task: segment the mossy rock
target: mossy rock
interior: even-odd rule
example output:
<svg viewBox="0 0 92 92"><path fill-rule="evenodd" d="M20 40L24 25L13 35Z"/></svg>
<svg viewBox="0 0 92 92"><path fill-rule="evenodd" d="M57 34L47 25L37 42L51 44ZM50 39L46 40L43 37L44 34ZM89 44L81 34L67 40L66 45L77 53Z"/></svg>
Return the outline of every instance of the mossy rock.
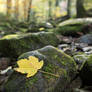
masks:
<svg viewBox="0 0 92 92"><path fill-rule="evenodd" d="M82 19L79 18L77 19L70 19L63 22L59 24L57 28L54 30L55 32L60 34L64 35L68 36L66 35L70 36L70 35L74 36L78 36L79 35L78 32L81 32L86 33L90 32L89 25L90 24L92 24L92 18L80 18ZM88 29L87 30L87 28L88 28Z"/></svg>
<svg viewBox="0 0 92 92"><path fill-rule="evenodd" d="M79 43L83 43L87 44L92 45L92 33L88 34L87 34L80 37L77 41Z"/></svg>
<svg viewBox="0 0 92 92"><path fill-rule="evenodd" d="M80 72L83 67L85 63L89 56L90 55L88 55L83 52L79 52L75 53L75 55L73 57L75 61L78 66L78 69Z"/></svg>
<svg viewBox="0 0 92 92"><path fill-rule="evenodd" d="M81 68L80 75L80 77L82 81L82 86L87 86L85 85L92 86L92 55L90 55L85 63Z"/></svg>
<svg viewBox="0 0 92 92"><path fill-rule="evenodd" d="M17 57L17 56L21 55L21 54L26 52L29 51L41 48L47 45L51 45L56 46L59 44L59 41L54 33L50 32L40 32L36 33L32 33L20 34L7 35L0 39L0 52L7 56L13 57Z"/></svg>
<svg viewBox="0 0 92 92"><path fill-rule="evenodd" d="M56 77L49 74L39 72L34 76L28 79L24 76L26 75L19 74L21 73L14 72L9 79L5 85L4 91L7 92L71 92L72 88L68 86L71 84L69 84L71 79L75 76L76 72L76 65L72 57L69 56L64 53L58 49L52 46L47 46L45 47L44 48L29 52L22 54L19 58L19 59L28 58L30 56L34 56L38 58L40 59L38 60L44 60L44 65L42 69L40 70L44 70L43 71L57 75L59 75L59 77Z"/></svg>
<svg viewBox="0 0 92 92"><path fill-rule="evenodd" d="M92 22L92 18L79 18L75 19L70 19L65 21L61 23L59 23L59 26L72 25L76 24L74 25L79 24L91 24Z"/></svg>
<svg viewBox="0 0 92 92"><path fill-rule="evenodd" d="M77 35L77 32L82 32L83 25L66 25L68 26L63 26L56 28L55 32L59 34L61 34L67 36L72 36L70 35L74 36Z"/></svg>

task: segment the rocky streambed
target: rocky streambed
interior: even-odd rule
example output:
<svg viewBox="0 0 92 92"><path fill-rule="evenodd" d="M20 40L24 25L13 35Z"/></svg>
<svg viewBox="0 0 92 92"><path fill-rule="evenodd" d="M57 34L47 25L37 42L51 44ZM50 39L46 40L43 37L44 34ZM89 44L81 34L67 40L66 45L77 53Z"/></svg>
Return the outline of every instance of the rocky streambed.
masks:
<svg viewBox="0 0 92 92"><path fill-rule="evenodd" d="M47 32L28 33L16 34L12 34L4 36L0 38L0 92L92 92L92 35L91 33L87 34L88 33L84 34L82 32L76 31L76 34L80 35L78 37L67 35L69 36L63 35L59 34L61 33L55 33L55 31L51 31L50 33L49 31ZM28 78L26 78L26 75L24 75L13 70L17 65L16 61L22 59L27 58L30 56L34 56L38 58L40 60L44 60L44 65L42 69L40 69L44 71L56 75L58 75L58 77L52 75L46 74L40 72L36 72L38 73L32 77Z"/></svg>

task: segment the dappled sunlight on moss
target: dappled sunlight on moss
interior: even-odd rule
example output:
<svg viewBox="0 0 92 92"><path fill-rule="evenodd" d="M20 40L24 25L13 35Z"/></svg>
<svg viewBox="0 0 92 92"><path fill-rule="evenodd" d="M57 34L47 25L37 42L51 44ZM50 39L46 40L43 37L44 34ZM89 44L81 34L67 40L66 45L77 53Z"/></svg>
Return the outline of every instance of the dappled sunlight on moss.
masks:
<svg viewBox="0 0 92 92"><path fill-rule="evenodd" d="M1 41L3 39L13 39L14 38L15 39L19 37L19 35L15 34L13 35L7 35L2 38L1 37Z"/></svg>

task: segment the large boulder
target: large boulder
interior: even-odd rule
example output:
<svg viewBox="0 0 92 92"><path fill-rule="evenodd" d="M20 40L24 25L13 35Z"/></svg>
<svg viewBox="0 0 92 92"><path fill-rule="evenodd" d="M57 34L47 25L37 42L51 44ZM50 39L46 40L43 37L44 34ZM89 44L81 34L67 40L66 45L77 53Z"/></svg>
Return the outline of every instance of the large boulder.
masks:
<svg viewBox="0 0 92 92"><path fill-rule="evenodd" d="M70 23L70 25L79 24L87 24L92 23L92 18L79 18L75 19L70 19L63 22L59 23L59 26L69 25Z"/></svg>
<svg viewBox="0 0 92 92"><path fill-rule="evenodd" d="M92 29L92 18L78 18L76 19L70 19L60 23L55 30L55 32L63 35L69 35L67 36L71 35L69 36L73 35L71 36L77 36L81 34L78 32L86 33L90 32Z"/></svg>
<svg viewBox="0 0 92 92"><path fill-rule="evenodd" d="M0 52L7 56L14 57L16 57L22 54L22 53L26 53L25 52L33 50L38 49L47 45L51 45L56 46L58 45L59 41L55 34L51 32L40 32L36 33L32 33L20 34L7 35L0 39Z"/></svg>
<svg viewBox="0 0 92 92"><path fill-rule="evenodd" d="M49 73L45 74L47 73L44 73L38 72L36 75L28 79L24 76L26 75L19 74L21 73L14 72L9 79L5 85L4 92L71 92L72 88L70 87L69 87L71 79L75 76L76 72L76 65L72 57L69 56L64 53L60 50L52 46L48 46L44 47L44 48L33 51L28 52L23 54L19 57L19 59L28 58L30 56L34 56L38 58L40 59L38 60L44 60L44 65L42 69L41 70ZM59 75L58 77L54 76L55 75ZM54 75L50 75L50 73L54 74Z"/></svg>

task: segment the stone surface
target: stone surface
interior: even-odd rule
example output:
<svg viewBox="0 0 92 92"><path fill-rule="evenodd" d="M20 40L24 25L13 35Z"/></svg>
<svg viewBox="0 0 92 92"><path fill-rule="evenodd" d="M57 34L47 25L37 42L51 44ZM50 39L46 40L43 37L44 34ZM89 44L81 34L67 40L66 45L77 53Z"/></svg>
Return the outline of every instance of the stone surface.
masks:
<svg viewBox="0 0 92 92"><path fill-rule="evenodd" d="M76 19L70 19L60 23L56 29L54 30L55 32L63 35L77 37L83 35L83 34L91 32L91 28L92 29L90 25L92 22L92 18L80 18Z"/></svg>
<svg viewBox="0 0 92 92"><path fill-rule="evenodd" d="M40 32L38 33L33 33L19 34L7 35L0 39L0 52L5 55L11 57L16 57L22 54L22 53L26 53L25 52L41 48L47 45L51 45L56 46L58 45L59 41L55 34L51 32Z"/></svg>
<svg viewBox="0 0 92 92"><path fill-rule="evenodd" d="M92 45L92 34L86 34L88 35L81 36L78 40L77 42L81 43L85 43L91 45Z"/></svg>
<svg viewBox="0 0 92 92"><path fill-rule="evenodd" d="M39 60L44 60L44 65L42 69L41 70L46 72L51 73L55 75L59 75L59 77L56 77L49 74L39 72L34 76L30 78L26 79L28 78L24 77L26 76L17 72L14 72L9 79L5 85L5 87L3 91L6 92L71 92L72 88L70 87L69 87L71 79L76 75L76 65L72 57L69 56L64 53L60 50L52 46L48 46L44 47L44 48L33 51L28 52L23 54L19 57L19 59L28 58L30 56L34 56L39 58Z"/></svg>
<svg viewBox="0 0 92 92"><path fill-rule="evenodd" d="M2 57L4 58L0 58L0 70L4 70L5 69L9 66L10 62L10 58L8 58Z"/></svg>

